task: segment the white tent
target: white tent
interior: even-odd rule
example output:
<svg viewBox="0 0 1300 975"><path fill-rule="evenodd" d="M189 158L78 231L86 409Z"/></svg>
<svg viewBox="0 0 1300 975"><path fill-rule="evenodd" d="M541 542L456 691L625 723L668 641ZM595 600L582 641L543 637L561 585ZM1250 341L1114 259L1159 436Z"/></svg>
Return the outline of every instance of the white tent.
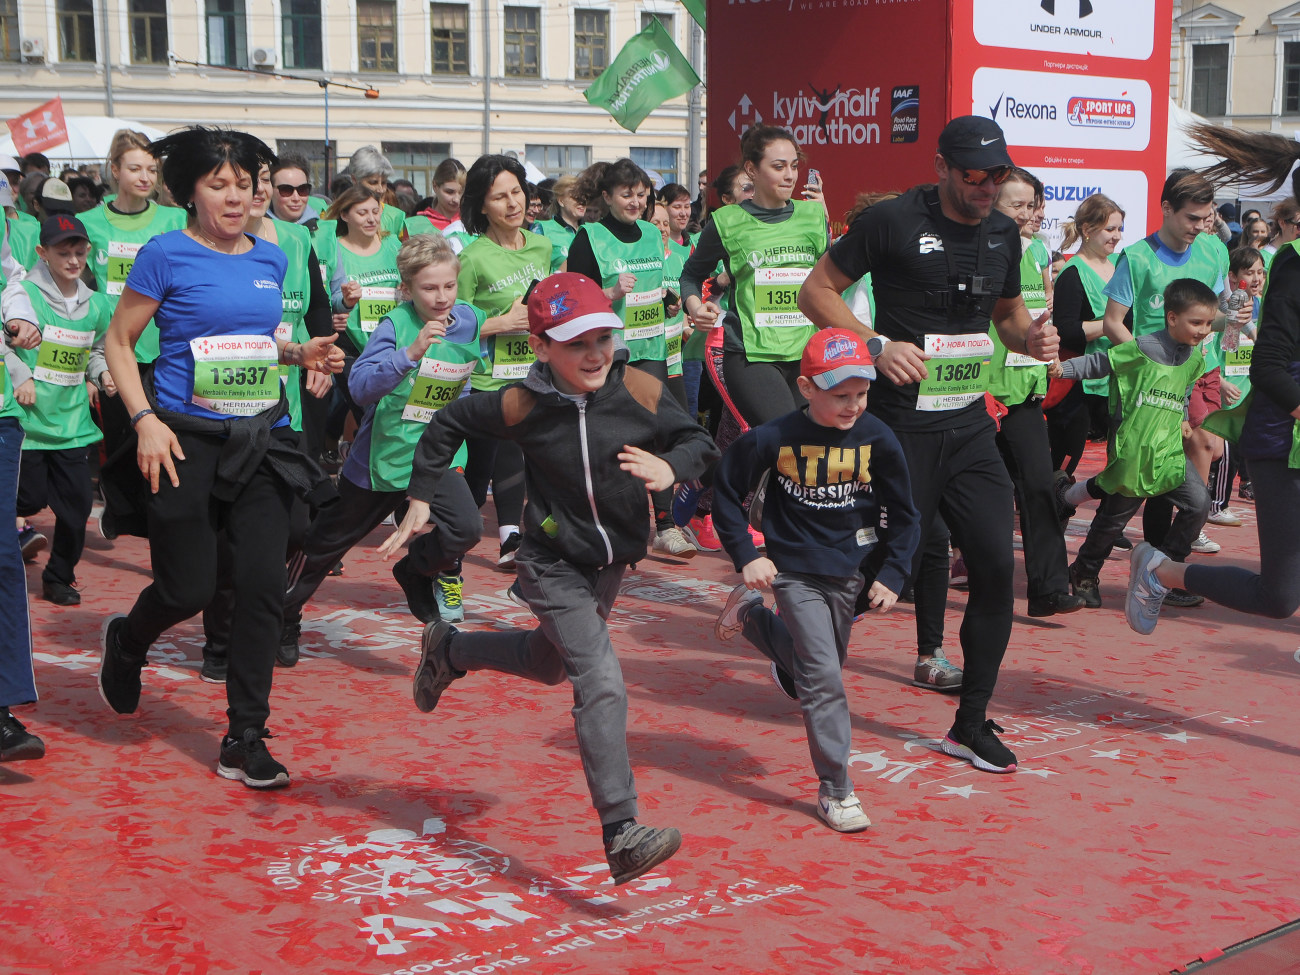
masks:
<svg viewBox="0 0 1300 975"><path fill-rule="evenodd" d="M150 139L158 139L167 134L161 130L133 120L103 116L65 116L70 142L47 149L44 153L54 165L89 162L102 162L106 160L114 134L120 129L127 128L141 132ZM0 154L18 156L11 137L6 136L0 143Z"/></svg>

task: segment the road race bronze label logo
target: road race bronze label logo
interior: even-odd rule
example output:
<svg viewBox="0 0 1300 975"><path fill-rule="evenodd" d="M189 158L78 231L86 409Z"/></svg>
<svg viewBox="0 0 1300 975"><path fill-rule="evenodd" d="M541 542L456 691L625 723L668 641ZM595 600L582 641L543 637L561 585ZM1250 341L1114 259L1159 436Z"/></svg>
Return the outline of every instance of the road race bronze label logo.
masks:
<svg viewBox="0 0 1300 975"><path fill-rule="evenodd" d="M919 136L919 86L894 86L891 93L891 143L912 143L917 141Z"/></svg>

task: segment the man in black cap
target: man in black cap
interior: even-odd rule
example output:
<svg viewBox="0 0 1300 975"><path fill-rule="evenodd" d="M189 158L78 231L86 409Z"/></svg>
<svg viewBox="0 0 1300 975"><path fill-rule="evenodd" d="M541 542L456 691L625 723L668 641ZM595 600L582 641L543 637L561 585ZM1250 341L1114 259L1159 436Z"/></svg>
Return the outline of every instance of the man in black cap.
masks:
<svg viewBox="0 0 1300 975"><path fill-rule="evenodd" d="M987 117L965 116L952 120L942 131L934 164L938 185L923 185L866 210L820 260L804 283L798 300L801 311L819 327L848 328L866 337L877 371L868 409L895 430L907 458L915 504L926 527L941 513L970 568L969 600L960 631L965 673L946 661L940 647L919 645L913 683L942 690L961 688L956 720L940 745L945 752L993 773L1015 771L1016 756L999 740L986 712L1012 630L1012 486L995 441L995 427L983 404L993 343L987 334L991 320L1006 348L1047 361L1056 356L1058 338L1046 315L1032 319L1021 297L1017 225L993 206L1013 166L1001 128ZM869 271L876 303L875 330L860 324L839 296Z"/></svg>

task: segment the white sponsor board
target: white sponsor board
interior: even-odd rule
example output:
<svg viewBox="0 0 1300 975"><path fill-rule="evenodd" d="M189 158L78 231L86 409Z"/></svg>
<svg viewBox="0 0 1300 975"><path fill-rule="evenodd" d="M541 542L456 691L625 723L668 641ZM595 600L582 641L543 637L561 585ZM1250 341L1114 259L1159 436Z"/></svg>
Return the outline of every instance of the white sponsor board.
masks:
<svg viewBox="0 0 1300 975"><path fill-rule="evenodd" d="M1033 172L1044 184L1046 214L1041 232L1050 250L1059 249L1063 233L1062 225L1065 220L1072 218L1082 200L1099 192L1114 200L1126 213L1121 248L1141 240L1148 234L1147 215L1149 185L1146 173L1139 170L1114 170L1034 167Z"/></svg>
<svg viewBox="0 0 1300 975"><path fill-rule="evenodd" d="M972 82L972 113L993 118L1001 127L1009 145L1052 147L1097 150L1144 151L1150 143L1152 100L1150 85L1140 80L1062 73L1035 72L983 67L976 70Z"/></svg>
<svg viewBox="0 0 1300 975"><path fill-rule="evenodd" d="M986 46L1141 60L1149 59L1154 49L1155 0L1024 0L974 0L974 34L979 43Z"/></svg>

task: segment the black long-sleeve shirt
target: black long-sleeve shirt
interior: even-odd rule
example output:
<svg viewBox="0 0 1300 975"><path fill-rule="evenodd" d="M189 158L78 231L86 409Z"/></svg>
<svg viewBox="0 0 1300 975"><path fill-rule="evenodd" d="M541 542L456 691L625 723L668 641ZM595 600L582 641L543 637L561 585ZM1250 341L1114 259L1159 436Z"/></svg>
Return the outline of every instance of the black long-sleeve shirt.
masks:
<svg viewBox="0 0 1300 975"><path fill-rule="evenodd" d="M1291 414L1300 406L1300 256L1292 247L1283 247L1278 253L1270 269L1268 290L1262 308L1260 324L1252 356L1250 378L1254 394L1240 443L1246 456L1251 459L1274 459L1287 457L1291 446L1295 421Z"/></svg>
<svg viewBox="0 0 1300 975"><path fill-rule="evenodd" d="M1098 320L1082 282L1079 269L1075 266L1068 266L1059 275L1054 285L1053 323L1057 329L1062 350L1078 355L1084 355L1088 341L1083 330L1083 322Z"/></svg>

